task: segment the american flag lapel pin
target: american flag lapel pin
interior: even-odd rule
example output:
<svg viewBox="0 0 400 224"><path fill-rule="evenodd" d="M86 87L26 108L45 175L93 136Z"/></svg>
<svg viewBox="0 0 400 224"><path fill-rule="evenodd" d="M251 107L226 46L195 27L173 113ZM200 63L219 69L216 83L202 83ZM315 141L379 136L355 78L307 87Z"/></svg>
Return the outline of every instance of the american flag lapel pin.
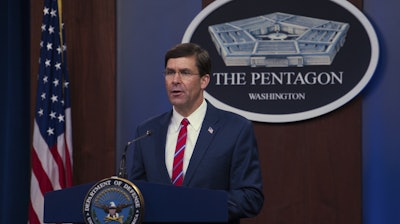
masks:
<svg viewBox="0 0 400 224"><path fill-rule="evenodd" d="M214 131L212 127L209 127L208 130L209 133L212 134L213 134Z"/></svg>

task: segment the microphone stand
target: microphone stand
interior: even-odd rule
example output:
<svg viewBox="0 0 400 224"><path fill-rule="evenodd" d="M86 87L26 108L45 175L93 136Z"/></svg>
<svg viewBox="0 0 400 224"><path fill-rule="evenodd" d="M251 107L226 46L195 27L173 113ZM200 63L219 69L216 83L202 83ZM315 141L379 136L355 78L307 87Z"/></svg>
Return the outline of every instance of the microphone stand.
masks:
<svg viewBox="0 0 400 224"><path fill-rule="evenodd" d="M152 132L149 130L147 130L145 134L138 137L128 142L125 146L123 154L120 161L120 165L118 173L118 177L126 179L127 178L126 163L126 153L130 145L146 137L151 135Z"/></svg>

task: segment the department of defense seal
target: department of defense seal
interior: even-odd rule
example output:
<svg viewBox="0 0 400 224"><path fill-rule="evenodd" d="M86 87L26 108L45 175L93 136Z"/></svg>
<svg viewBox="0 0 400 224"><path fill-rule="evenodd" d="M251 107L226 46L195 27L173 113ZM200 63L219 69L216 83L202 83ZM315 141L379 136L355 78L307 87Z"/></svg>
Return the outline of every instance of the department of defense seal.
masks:
<svg viewBox="0 0 400 224"><path fill-rule="evenodd" d="M141 224L144 211L144 200L139 188L131 182L125 179L117 177L110 177L102 180L95 184L87 193L83 203L83 212L85 223L90 224L101 224L105 223L110 224L114 223Z"/></svg>

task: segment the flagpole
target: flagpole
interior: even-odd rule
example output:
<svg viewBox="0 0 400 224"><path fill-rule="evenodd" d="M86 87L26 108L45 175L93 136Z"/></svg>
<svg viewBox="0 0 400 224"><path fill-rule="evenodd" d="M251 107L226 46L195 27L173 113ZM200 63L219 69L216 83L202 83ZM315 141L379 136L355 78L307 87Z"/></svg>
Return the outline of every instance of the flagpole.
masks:
<svg viewBox="0 0 400 224"><path fill-rule="evenodd" d="M63 48L64 45L62 31L63 33L63 25L62 8L62 0L57 0L58 4L57 3L58 7L59 23L59 27L60 27L59 31L60 43L61 48ZM63 63L64 61L64 54L61 54L61 59Z"/></svg>

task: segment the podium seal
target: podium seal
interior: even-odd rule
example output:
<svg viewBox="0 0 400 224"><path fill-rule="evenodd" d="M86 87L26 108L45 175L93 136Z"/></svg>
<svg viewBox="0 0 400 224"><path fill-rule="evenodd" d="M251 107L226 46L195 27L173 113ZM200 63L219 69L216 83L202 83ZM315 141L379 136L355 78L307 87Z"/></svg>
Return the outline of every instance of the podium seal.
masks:
<svg viewBox="0 0 400 224"><path fill-rule="evenodd" d="M144 214L144 200L139 188L131 182L125 179L117 177L110 177L102 180L96 183L86 194L83 204L83 212L85 223L90 224L102 224L104 223L111 224L115 223L138 224L142 223L142 218Z"/></svg>

